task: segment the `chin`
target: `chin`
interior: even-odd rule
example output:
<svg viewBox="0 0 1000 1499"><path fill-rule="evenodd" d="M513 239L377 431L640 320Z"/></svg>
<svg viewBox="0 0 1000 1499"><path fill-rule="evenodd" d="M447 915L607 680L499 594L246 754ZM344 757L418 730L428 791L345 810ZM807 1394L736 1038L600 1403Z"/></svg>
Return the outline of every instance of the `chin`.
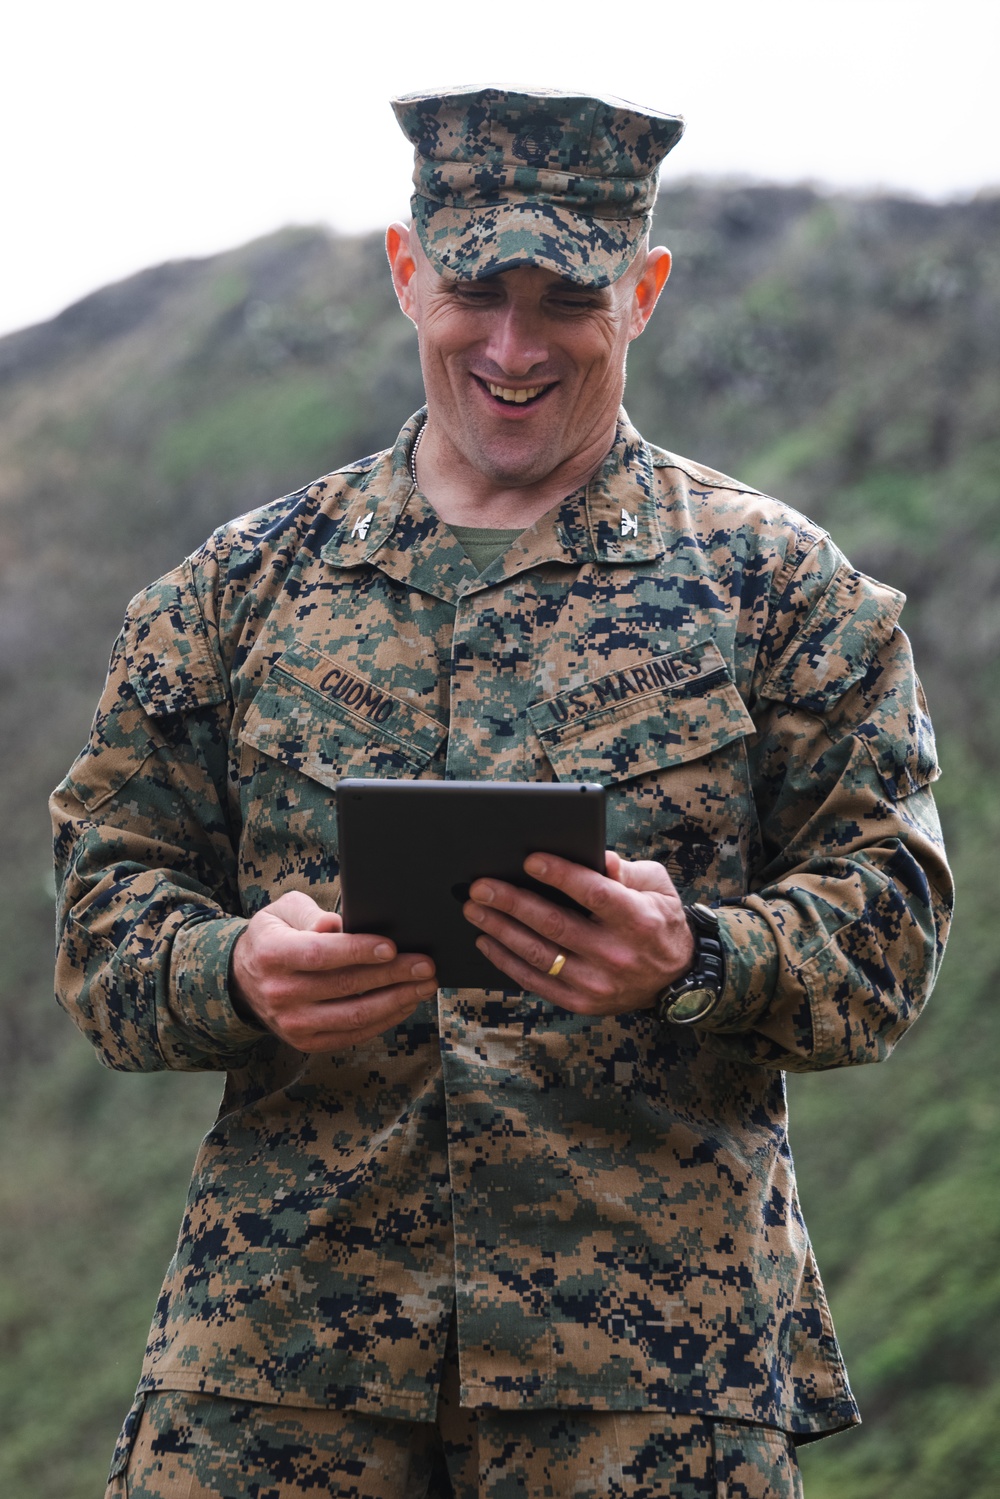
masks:
<svg viewBox="0 0 1000 1499"><path fill-rule="evenodd" d="M490 481L514 487L521 487L542 481L559 465L549 446L535 447L530 451L519 450L516 443L491 443L484 441L474 454L469 456L476 466Z"/></svg>
<svg viewBox="0 0 1000 1499"><path fill-rule="evenodd" d="M526 464L509 463L498 460L492 464L487 457L479 455L476 464L482 474L492 483L498 486L514 489L529 487L548 478L553 466L549 461Z"/></svg>

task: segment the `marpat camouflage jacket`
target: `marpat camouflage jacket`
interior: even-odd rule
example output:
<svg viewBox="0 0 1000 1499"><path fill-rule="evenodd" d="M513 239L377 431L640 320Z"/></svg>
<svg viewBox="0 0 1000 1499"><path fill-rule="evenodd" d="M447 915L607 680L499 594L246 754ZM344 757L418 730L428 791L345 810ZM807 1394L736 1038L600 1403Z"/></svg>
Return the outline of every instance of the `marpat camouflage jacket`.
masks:
<svg viewBox="0 0 1000 1499"><path fill-rule="evenodd" d="M787 1136L783 1073L881 1059L920 1009L937 971L950 912L950 882L929 785L937 774L934 745L906 638L895 626L903 598L852 569L822 531L776 501L645 443L622 416L616 444L590 485L544 516L480 576L408 476L418 413L387 451L234 522L131 604L89 743L52 799L61 892L57 996L112 1068L226 1070L225 1098L198 1157L181 1234L153 1323L142 1384L302 1405L343 1405L414 1419L432 1419L449 1315L457 1297L463 1399L472 1405L674 1409L772 1425L805 1436L857 1419L798 1202ZM651 1011L597 1019L557 1011L530 993L446 989L396 1030L339 1055L301 1055L238 1017L227 994L228 954L248 915L293 888L332 908L339 898L333 787L343 775L600 781L609 787L609 843L625 857L663 860L684 897L719 905L729 975L721 1004L704 1028L658 1028ZM420 880L420 850L400 846L385 855L408 860Z"/></svg>

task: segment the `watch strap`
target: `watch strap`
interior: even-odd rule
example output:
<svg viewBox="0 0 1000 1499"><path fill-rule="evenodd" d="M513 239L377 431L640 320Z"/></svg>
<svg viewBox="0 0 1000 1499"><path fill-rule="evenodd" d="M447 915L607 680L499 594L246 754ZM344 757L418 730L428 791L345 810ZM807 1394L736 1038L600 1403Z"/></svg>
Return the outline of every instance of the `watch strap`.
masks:
<svg viewBox="0 0 1000 1499"><path fill-rule="evenodd" d="M720 935L718 917L713 909L700 902L684 906L684 913L694 939L695 949L691 967L683 976L665 987L656 997L655 1006L660 1021L675 1025L695 1024L707 1018L717 1005L725 986L725 954Z"/></svg>

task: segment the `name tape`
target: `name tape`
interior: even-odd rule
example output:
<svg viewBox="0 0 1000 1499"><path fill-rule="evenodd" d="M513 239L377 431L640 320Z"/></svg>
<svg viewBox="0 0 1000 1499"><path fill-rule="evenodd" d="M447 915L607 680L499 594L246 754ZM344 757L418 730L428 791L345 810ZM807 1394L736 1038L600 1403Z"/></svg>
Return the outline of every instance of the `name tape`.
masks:
<svg viewBox="0 0 1000 1499"><path fill-rule="evenodd" d="M332 667L322 678L319 684L320 690L369 721L381 724L393 716L398 705L394 699L368 682L358 678L338 667Z"/></svg>

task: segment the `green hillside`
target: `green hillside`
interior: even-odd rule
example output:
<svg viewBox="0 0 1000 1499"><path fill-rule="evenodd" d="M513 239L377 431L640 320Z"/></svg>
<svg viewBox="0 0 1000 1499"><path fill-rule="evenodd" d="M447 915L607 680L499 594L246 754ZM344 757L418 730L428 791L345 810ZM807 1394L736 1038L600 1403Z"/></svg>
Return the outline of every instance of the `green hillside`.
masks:
<svg viewBox="0 0 1000 1499"><path fill-rule="evenodd" d="M647 437L777 493L827 526L859 566L908 592L905 614L938 728L944 773L939 796L959 883L959 912L943 978L928 1013L885 1066L792 1079L793 1135L803 1200L866 1425L803 1453L808 1499L994 1499L1000 1488L1000 1031L994 1017L1000 946L993 896L1000 833L998 647L1000 625L1000 198L939 207L894 199L821 197L806 189L682 187L664 196L659 237L676 251L675 273L651 327L632 351L626 404ZM0 1492L14 1499L93 1499L101 1490L112 1443L134 1387L152 1306L176 1230L191 1160L221 1090L217 1077L108 1075L51 1000L51 884L45 799L84 739L119 619L131 594L198 544L214 525L388 441L421 399L415 336L396 308L378 238L350 239L297 229L208 260L162 266L91 296L49 323L0 340L0 730L5 858L0 863L0 1099L5 1147L0 1165Z"/></svg>

